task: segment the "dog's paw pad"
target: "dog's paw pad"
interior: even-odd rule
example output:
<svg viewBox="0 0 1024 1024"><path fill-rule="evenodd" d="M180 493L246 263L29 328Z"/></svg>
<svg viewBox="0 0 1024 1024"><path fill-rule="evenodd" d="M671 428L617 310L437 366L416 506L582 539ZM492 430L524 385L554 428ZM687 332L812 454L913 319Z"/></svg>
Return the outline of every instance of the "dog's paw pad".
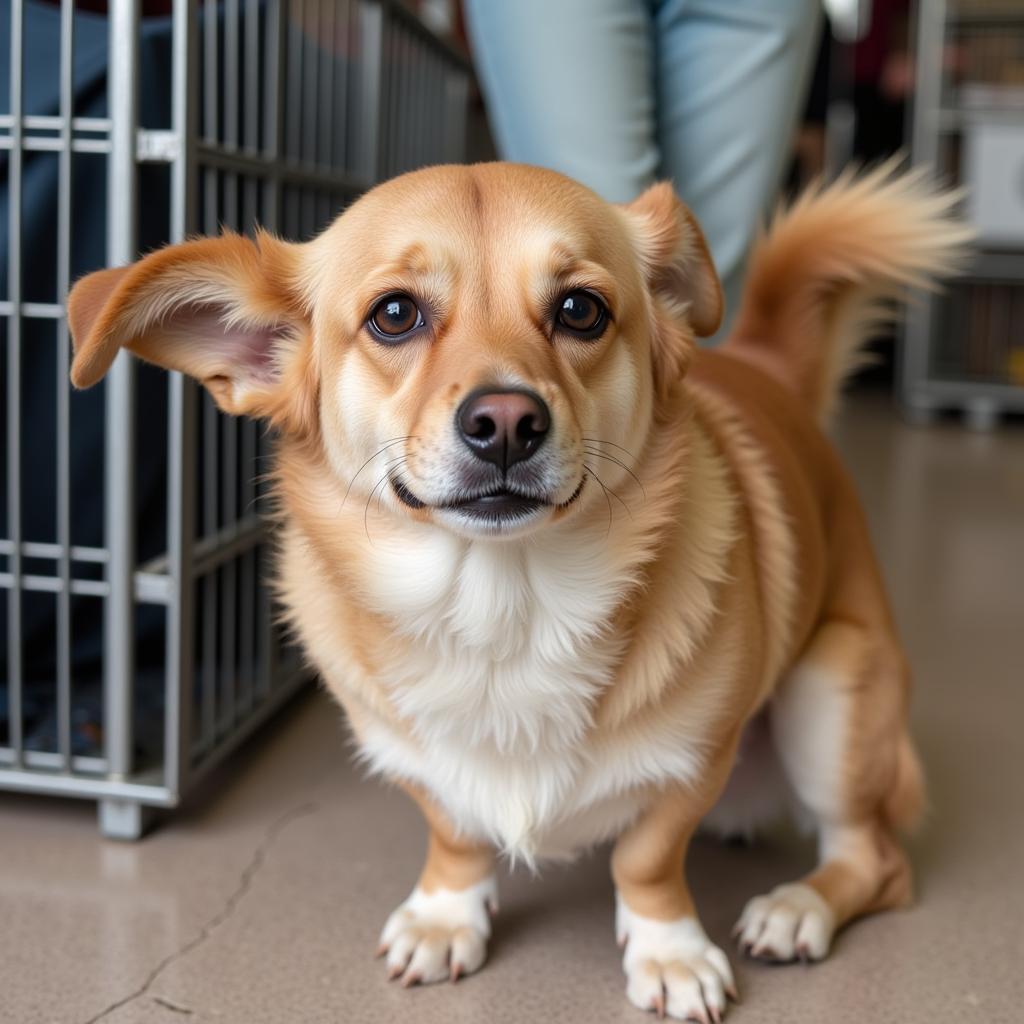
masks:
<svg viewBox="0 0 1024 1024"><path fill-rule="evenodd" d="M680 1020L695 1020L707 1024L719 1024L726 1011L728 998L737 999L734 978L726 955L710 942L698 921L691 917L668 922L653 920L631 913L620 900L618 915L618 937L625 945L623 968L627 977L627 997L638 1008Z"/></svg>
<svg viewBox="0 0 1024 1024"><path fill-rule="evenodd" d="M485 961L487 940L490 934L490 913L496 909L496 885L492 878L460 891L437 889L428 893L418 888L388 918L380 938L377 955L385 955L388 979L400 979L403 986L431 983L459 978L477 971Z"/></svg>
<svg viewBox="0 0 1024 1024"><path fill-rule="evenodd" d="M827 957L835 927L835 917L830 907L818 892L806 884L795 883L779 886L767 895L753 898L747 903L734 930L734 934L744 952L757 959L782 963L798 960L817 961Z"/></svg>

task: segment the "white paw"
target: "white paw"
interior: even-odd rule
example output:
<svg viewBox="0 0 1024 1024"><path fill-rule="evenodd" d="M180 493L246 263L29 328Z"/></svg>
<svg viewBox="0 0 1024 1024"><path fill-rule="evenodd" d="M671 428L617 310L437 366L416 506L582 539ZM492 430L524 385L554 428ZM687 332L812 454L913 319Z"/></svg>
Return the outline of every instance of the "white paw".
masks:
<svg viewBox="0 0 1024 1024"><path fill-rule="evenodd" d="M828 904L818 892L806 884L794 883L778 886L767 895L753 898L746 905L733 932L744 952L756 958L777 962L821 960L827 956L835 929L835 917Z"/></svg>
<svg viewBox="0 0 1024 1024"><path fill-rule="evenodd" d="M623 968L627 976L627 997L636 1007L683 1020L694 1020L707 1024L720 1021L726 1010L727 997L737 998L733 975L726 955L711 943L696 917L686 917L670 922L658 921L632 913L619 898L617 905L617 934L619 942L625 946Z"/></svg>
<svg viewBox="0 0 1024 1024"><path fill-rule="evenodd" d="M496 880L492 877L465 890L436 889L428 894L418 887L389 917L381 934L378 955L385 955L389 979L400 977L404 986L459 978L477 971L485 961L487 940L490 935L490 914L497 910Z"/></svg>

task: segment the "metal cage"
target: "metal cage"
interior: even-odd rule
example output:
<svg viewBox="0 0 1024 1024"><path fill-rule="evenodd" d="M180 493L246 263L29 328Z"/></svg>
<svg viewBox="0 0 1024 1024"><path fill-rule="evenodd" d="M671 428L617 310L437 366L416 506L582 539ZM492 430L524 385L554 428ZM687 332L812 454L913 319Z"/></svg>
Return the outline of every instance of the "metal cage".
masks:
<svg viewBox="0 0 1024 1024"><path fill-rule="evenodd" d="M972 263L963 279L952 283L945 294L924 294L909 308L901 351L899 393L905 415L914 422L929 423L941 409L963 410L968 426L981 430L993 429L1002 414L1024 412L1024 340L1020 318L1024 303L1024 198L1021 169L1024 158L1024 88L1019 75L1024 63L1024 5L1018 0L916 0L915 97L910 124L913 160L967 186L969 196L992 192L989 172L995 172L996 196L1003 179L1016 202L999 198L1000 213L1009 228L1017 216L1016 237L995 242L981 231ZM1011 132L1016 140L1016 157L985 161L985 174L973 181L970 174L970 140L994 125ZM945 57L955 45L959 53L956 74Z"/></svg>
<svg viewBox="0 0 1024 1024"><path fill-rule="evenodd" d="M71 281L86 269L129 262L144 247L223 227L250 232L258 223L291 239L310 236L369 184L419 165L464 160L470 71L463 56L395 0L174 0L168 15L141 18L138 0L110 0L107 16L76 11L73 0L45 9L33 0L8 0L10 76L7 103L0 102L0 157L6 157L7 263L0 318L5 346L0 597L7 639L0 724L0 789L97 799L103 834L130 839L141 835L147 808L168 808L302 684L305 672L273 626L272 600L260 583L265 541L258 469L270 442L257 425L223 416L180 374L159 375L122 354L99 390L78 394L68 386L69 338L63 306ZM97 703L100 728L78 735L84 692ZM33 87L45 62L43 73L56 89Z"/></svg>

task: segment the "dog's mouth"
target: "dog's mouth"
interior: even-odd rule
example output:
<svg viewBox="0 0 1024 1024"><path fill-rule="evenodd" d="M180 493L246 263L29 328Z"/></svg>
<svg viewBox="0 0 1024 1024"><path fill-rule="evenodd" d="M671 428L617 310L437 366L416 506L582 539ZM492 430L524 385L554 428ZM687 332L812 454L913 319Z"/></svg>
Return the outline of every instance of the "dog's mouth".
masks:
<svg viewBox="0 0 1024 1024"><path fill-rule="evenodd" d="M437 509L457 512L471 518L499 523L527 517L546 508L564 509L573 504L579 497L586 481L585 473L575 490L567 500L556 504L544 497L519 491L506 487L495 488L472 496L432 506ZM427 507L425 502L416 497L405 483L399 477L393 477L391 483L396 496L407 506L417 510Z"/></svg>
<svg viewBox="0 0 1024 1024"><path fill-rule="evenodd" d="M501 488L470 498L443 504L439 507L455 511L475 518L492 519L505 519L525 517L547 506L548 502L541 498L505 488Z"/></svg>

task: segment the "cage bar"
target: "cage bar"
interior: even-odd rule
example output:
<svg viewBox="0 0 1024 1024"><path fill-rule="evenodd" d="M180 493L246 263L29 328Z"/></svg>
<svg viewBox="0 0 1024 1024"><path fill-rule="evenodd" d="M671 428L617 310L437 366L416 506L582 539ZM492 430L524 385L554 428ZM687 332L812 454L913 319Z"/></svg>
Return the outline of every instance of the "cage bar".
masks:
<svg viewBox="0 0 1024 1024"><path fill-rule="evenodd" d="M11 0L10 98L11 111L8 201L9 205L8 265L7 380L7 526L12 548L8 557L10 588L7 603L8 738L15 767L24 764L22 670L21 570L22 544L20 495L21 468L20 447L21 403L21 308L22 116L22 54L24 9L23 0Z"/></svg>
<svg viewBox="0 0 1024 1024"><path fill-rule="evenodd" d="M57 567L60 589L56 598L56 645L58 744L63 770L70 771L72 754L71 725L71 547L70 524L70 398L67 371L70 360L70 340L66 321L62 317L57 323L56 396L56 435L57 455L55 496L56 500ZM70 286L71 177L71 127L73 111L73 89L72 62L74 33L73 0L61 0L60 91L61 147L58 174L58 199L57 298L64 303Z"/></svg>
<svg viewBox="0 0 1024 1024"><path fill-rule="evenodd" d="M106 378L105 415L105 540L109 555L106 570L109 591L105 603L104 630L104 753L111 776L126 779L133 770L133 749L134 495L134 365L128 353L120 352ZM111 113L111 149L108 168L107 234L107 259L110 266L126 264L136 256L136 136L138 93L138 9L135 0L110 0L108 102Z"/></svg>

